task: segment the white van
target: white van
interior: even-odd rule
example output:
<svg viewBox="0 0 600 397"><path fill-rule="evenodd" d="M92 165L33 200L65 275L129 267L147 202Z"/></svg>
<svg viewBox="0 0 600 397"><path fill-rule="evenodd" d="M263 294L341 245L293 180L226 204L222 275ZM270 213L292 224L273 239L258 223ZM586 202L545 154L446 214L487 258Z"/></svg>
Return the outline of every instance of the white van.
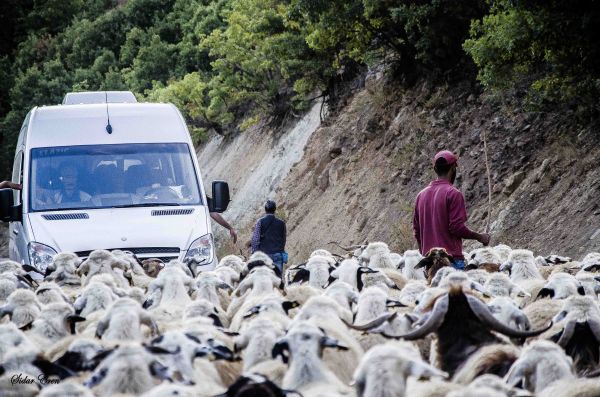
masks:
<svg viewBox="0 0 600 397"><path fill-rule="evenodd" d="M23 185L22 191L0 190L0 219L10 223L9 255L11 259L32 266L43 274L57 252L73 252L84 259L94 249L121 249L131 251L141 259L153 257L165 261L178 259L188 264L194 273L214 268L216 258L209 212L224 212L229 202L228 184L219 180L212 183L212 198L209 208L192 142L183 118L173 104L136 103L133 94L125 92L69 93L62 105L35 107L27 115L20 131L14 161L12 181Z"/></svg>

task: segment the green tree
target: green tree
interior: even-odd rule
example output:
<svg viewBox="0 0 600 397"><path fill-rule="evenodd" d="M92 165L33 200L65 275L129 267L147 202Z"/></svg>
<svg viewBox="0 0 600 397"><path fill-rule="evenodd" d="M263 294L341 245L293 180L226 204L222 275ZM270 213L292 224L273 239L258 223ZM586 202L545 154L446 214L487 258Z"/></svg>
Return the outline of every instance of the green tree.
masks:
<svg viewBox="0 0 600 397"><path fill-rule="evenodd" d="M502 1L493 1L490 14L472 23L471 38L465 42L464 47L467 53L472 56L479 69L478 78L485 86L495 91L524 87L528 90L528 103L536 107L553 107L562 103L587 115L596 115L600 109L597 99L600 92L600 50L597 45L597 23L600 19L600 3L593 1L581 0L566 2L556 0L542 1Z"/></svg>

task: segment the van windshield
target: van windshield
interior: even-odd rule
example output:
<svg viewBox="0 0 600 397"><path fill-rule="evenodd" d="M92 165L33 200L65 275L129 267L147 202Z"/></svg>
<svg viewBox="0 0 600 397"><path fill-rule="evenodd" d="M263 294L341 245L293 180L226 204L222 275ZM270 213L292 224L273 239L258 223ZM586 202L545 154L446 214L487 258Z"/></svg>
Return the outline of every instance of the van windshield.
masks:
<svg viewBox="0 0 600 397"><path fill-rule="evenodd" d="M186 143L156 143L151 144L127 144L53 147L31 149L30 183L30 207L32 211L121 207L201 204L199 189L190 152Z"/></svg>

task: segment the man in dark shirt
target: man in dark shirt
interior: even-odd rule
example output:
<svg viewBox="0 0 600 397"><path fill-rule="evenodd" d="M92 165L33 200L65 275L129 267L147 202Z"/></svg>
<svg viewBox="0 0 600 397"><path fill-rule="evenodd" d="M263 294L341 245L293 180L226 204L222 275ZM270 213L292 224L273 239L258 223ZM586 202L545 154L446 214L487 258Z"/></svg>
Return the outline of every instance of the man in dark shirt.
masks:
<svg viewBox="0 0 600 397"><path fill-rule="evenodd" d="M285 257L286 231L286 225L284 221L275 216L276 204L273 200L268 200L265 204L265 215L256 222L252 236L251 243L252 252L261 251L267 254L271 257L281 273L283 270L283 265L288 261Z"/></svg>
<svg viewBox="0 0 600 397"><path fill-rule="evenodd" d="M487 246L491 236L486 233L478 233L471 230L465 225L467 218L464 196L458 189L453 186L456 176L457 162L458 158L450 151L445 150L436 154L433 161L434 169L438 177L417 195L413 219L414 236L418 243L421 254L425 255L433 247L443 247L455 260L454 267L458 269L464 269L464 260L462 248L462 239L474 239Z"/></svg>

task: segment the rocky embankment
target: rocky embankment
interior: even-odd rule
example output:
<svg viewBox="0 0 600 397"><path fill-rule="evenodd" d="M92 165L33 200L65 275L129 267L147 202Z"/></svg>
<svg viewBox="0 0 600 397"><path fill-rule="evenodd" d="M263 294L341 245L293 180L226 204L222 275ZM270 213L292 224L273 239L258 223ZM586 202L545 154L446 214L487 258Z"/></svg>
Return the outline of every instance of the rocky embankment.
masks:
<svg viewBox="0 0 600 397"><path fill-rule="evenodd" d="M314 133L304 131L292 152L299 161L286 173L287 167L275 169L270 159L277 153L285 158L290 139L289 131L278 134L257 127L225 143L218 137L198 152L206 181L223 178L231 182L234 202L225 217L232 220L241 231L243 240L248 238L252 220L260 214L263 199L274 194L281 205L280 213L288 223L288 249L291 255L306 257L310 249L334 240L344 244L378 240L387 241L396 252L413 247L411 221L414 197L434 176L429 160L437 150L448 148L460 154L460 174L456 183L466 196L470 227L483 231L489 218L494 243L504 243L516 247L528 247L540 254L560 253L578 259L584 253L600 249L600 168L598 162L600 134L587 130L578 130L569 115L533 113L498 104L477 94L473 87L460 85L433 88L425 82L408 89L393 84L380 74L369 74L364 87L345 99L338 111L326 117ZM488 215L488 194L483 139L484 132L487 138L492 184L492 212ZM318 120L313 112L299 122L311 119L311 129ZM304 153L298 156L298 148L304 148Z"/></svg>

